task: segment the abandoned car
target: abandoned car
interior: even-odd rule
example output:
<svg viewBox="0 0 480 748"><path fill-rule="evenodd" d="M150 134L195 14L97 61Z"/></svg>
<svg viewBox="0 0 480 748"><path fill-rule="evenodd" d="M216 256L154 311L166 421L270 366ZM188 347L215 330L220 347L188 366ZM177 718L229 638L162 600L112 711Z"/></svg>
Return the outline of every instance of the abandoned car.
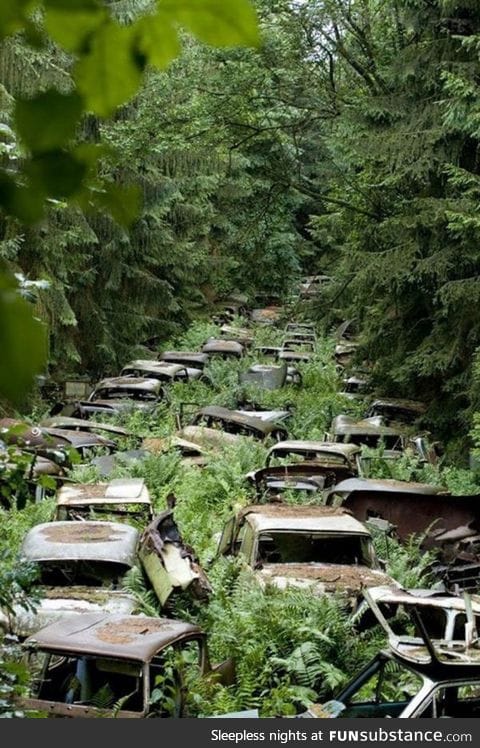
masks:
<svg viewBox="0 0 480 748"><path fill-rule="evenodd" d="M208 354L196 351L164 351L158 355L158 360L174 364L178 364L186 367L189 369L203 370L207 365L209 361L209 357Z"/></svg>
<svg viewBox="0 0 480 748"><path fill-rule="evenodd" d="M311 589L312 593L318 595L338 593L346 597L351 605L356 608L361 590L366 586L395 585L392 579L380 570L380 564L375 554L370 531L346 510L319 506L294 506L283 504L257 504L245 508L237 515L230 518L223 529L218 548L218 555L237 555L251 571L262 587L270 584L281 590L291 586Z"/></svg>
<svg viewBox="0 0 480 748"><path fill-rule="evenodd" d="M280 306L272 305L264 308L256 308L251 311L250 317L253 322L260 325L273 325L280 321L284 313L284 308Z"/></svg>
<svg viewBox="0 0 480 748"><path fill-rule="evenodd" d="M202 350L205 353L210 357L213 357L225 359L234 358L240 358L245 354L245 349L243 345L235 340L219 339L211 338L203 345Z"/></svg>
<svg viewBox="0 0 480 748"><path fill-rule="evenodd" d="M78 402L77 412L82 418L87 418L92 414L102 413L103 414L123 412L133 409L151 413L155 412L159 404L166 399L166 391L159 380L151 378L117 377L102 380L96 386L87 401Z"/></svg>
<svg viewBox="0 0 480 748"><path fill-rule="evenodd" d="M106 423L70 417L66 415L57 415L42 420L39 425L46 428L53 428L59 430L63 430L99 433L106 432L112 439L116 437L118 438L127 437L132 438L133 435L125 429L119 426L110 423Z"/></svg>
<svg viewBox="0 0 480 748"><path fill-rule="evenodd" d="M365 376L354 375L345 378L341 381L343 386L340 394L351 400L364 398L368 395L370 387L370 382Z"/></svg>
<svg viewBox="0 0 480 748"><path fill-rule="evenodd" d="M381 416L387 426L393 423L401 423L411 425L426 412L427 406L423 403L418 401L403 399L376 399L370 405L365 415L366 418Z"/></svg>
<svg viewBox="0 0 480 748"><path fill-rule="evenodd" d="M287 368L286 364L280 365L252 364L246 372L239 372L239 383L245 385L255 385L264 389L273 390L281 388L285 385L287 378Z"/></svg>
<svg viewBox="0 0 480 748"><path fill-rule="evenodd" d="M299 286L299 292L300 298L307 299L314 298L320 291L324 287L332 281L332 277L325 275L313 275L311 276L307 276L302 279Z"/></svg>
<svg viewBox="0 0 480 748"><path fill-rule="evenodd" d="M14 606L13 616L9 610L0 612L0 627L21 636L29 635L50 622L88 612L131 614L137 607L137 598L123 589L125 574L137 565L137 561L140 556L148 578L163 606L172 593L188 590L194 597L204 597L208 589L208 581L199 566L191 549L183 543L170 509L157 517L147 528L141 538L137 529L127 523L104 521L57 521L36 525L25 536L21 550L22 558L37 566L39 575L36 591L40 599L34 610L26 609L19 605Z"/></svg>
<svg viewBox="0 0 480 748"><path fill-rule="evenodd" d="M71 520L98 519L103 515L116 520L140 520L148 523L153 517L153 510L149 492L143 479L127 478L113 480L108 483L86 484L71 484L63 486L58 492L56 498L56 506L54 519L58 521Z"/></svg>
<svg viewBox="0 0 480 748"><path fill-rule="evenodd" d="M229 660L213 669L210 663L206 636L197 625L178 620L126 615L107 615L103 612L78 615L74 618L56 622L38 631L24 642L26 657L43 663L40 674L34 683L30 695L17 703L22 710L32 710L52 716L77 718L100 717L133 718L185 716L187 688L192 678L211 675L227 686L233 682L233 663Z"/></svg>
<svg viewBox="0 0 480 748"><path fill-rule="evenodd" d="M352 364L358 349L359 344L355 342L345 342L343 343L339 343L335 348L334 356L336 364L343 369L348 367Z"/></svg>
<svg viewBox="0 0 480 748"><path fill-rule="evenodd" d="M427 550L434 549L438 555L431 572L451 591L463 590L480 591L480 535L479 496L453 496L443 488L426 484L387 480L350 479L342 482L330 490L326 498L328 504L340 503L362 522L374 517L385 521L395 528L396 535L401 542L407 541L412 534L423 534L422 547Z"/></svg>
<svg viewBox="0 0 480 748"><path fill-rule="evenodd" d="M164 384L183 383L201 378L203 372L198 369L190 369L180 364L175 364L163 361L149 360L135 360L126 365L122 370L120 374L121 377L146 378L157 379Z"/></svg>
<svg viewBox="0 0 480 748"><path fill-rule="evenodd" d="M361 453L361 448L355 444L345 444L311 440L290 440L277 443L268 450L265 463L266 468L275 463L275 461L288 459L293 457L305 461L319 464L326 468L335 470L338 477L337 482L358 473L358 459Z"/></svg>
<svg viewBox="0 0 480 748"><path fill-rule="evenodd" d="M34 454L56 463L62 467L71 467L71 451L75 452L81 460L88 460L100 452L112 452L116 450L116 443L97 434L88 432L81 432L74 430L58 429L47 426L32 426L24 422L13 419L1 419L0 424L0 436L5 444L15 446L26 452Z"/></svg>
<svg viewBox="0 0 480 748"><path fill-rule="evenodd" d="M464 718L480 716L480 650L477 628L479 600L428 594L411 594L407 591L372 589L364 592L368 604L387 634L389 647L379 652L355 678L331 701L313 706L302 716L317 718ZM381 602L390 606L401 605L414 635L397 631L390 620L386 619L381 609Z"/></svg>
<svg viewBox="0 0 480 748"><path fill-rule="evenodd" d="M335 468L329 469L317 463L303 461L303 462L265 467L248 473L246 477L249 482L253 484L257 501L270 501L274 499L281 500L286 491L290 495L295 494L298 498L302 498L302 503L322 503L323 499L322 490L336 484L337 478Z"/></svg>
<svg viewBox="0 0 480 748"><path fill-rule="evenodd" d="M234 327L227 325L222 325L220 329L220 337L224 339L236 341L246 348L248 348L254 343L254 337L248 329Z"/></svg>
<svg viewBox="0 0 480 748"><path fill-rule="evenodd" d="M208 406L203 408L195 415L191 424L193 426L202 426L219 429L233 435L250 436L256 439L263 440L271 439L277 441L286 440L288 433L285 428L269 420L264 420L252 416L247 413L242 413L217 406Z"/></svg>

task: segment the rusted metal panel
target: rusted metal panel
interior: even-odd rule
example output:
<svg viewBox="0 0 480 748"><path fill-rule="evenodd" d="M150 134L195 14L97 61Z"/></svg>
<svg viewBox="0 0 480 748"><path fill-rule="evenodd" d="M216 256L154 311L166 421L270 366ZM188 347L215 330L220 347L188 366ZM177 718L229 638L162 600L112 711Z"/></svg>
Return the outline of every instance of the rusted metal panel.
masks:
<svg viewBox="0 0 480 748"><path fill-rule="evenodd" d="M130 566L134 566L139 533L135 528L119 523L98 521L76 522L47 522L34 526L25 536L22 546L22 554L29 560L34 562L72 560L106 561Z"/></svg>
<svg viewBox="0 0 480 748"><path fill-rule="evenodd" d="M382 416L387 426L391 422L399 421L403 423L410 424L426 413L427 407L425 403L417 401L405 399L376 399L369 407L366 414L367 418L371 417Z"/></svg>
<svg viewBox="0 0 480 748"><path fill-rule="evenodd" d="M254 364L245 372L239 372L239 384L253 384L269 390L279 389L285 385L287 377L287 365L281 365L277 366L273 365Z"/></svg>
<svg viewBox="0 0 480 748"><path fill-rule="evenodd" d="M211 339L206 342L202 348L202 351L210 356L215 356L241 358L245 352L244 346L240 343L234 340Z"/></svg>
<svg viewBox="0 0 480 748"><path fill-rule="evenodd" d="M59 415L44 419L38 425L47 428L51 428L59 430L82 431L89 432L104 431L113 435L121 437L132 436L132 434L123 428L114 424L91 421L87 421L83 419Z"/></svg>
<svg viewBox="0 0 480 748"><path fill-rule="evenodd" d="M254 484L257 498L260 502L265 495L276 496L288 490L311 492L320 492L333 485L346 476L351 474L350 470L344 466L333 466L332 468L309 462L286 465L265 467L247 474L248 479Z"/></svg>
<svg viewBox="0 0 480 748"><path fill-rule="evenodd" d="M143 479L117 479L105 484L76 484L65 486L58 491L56 499L56 519L77 519L83 517L83 513L88 514L89 510L106 513L115 517L124 518L140 517L148 521L153 517L153 513L150 495Z"/></svg>
<svg viewBox="0 0 480 748"><path fill-rule="evenodd" d="M184 543L173 516L173 509L169 509L155 518L145 530L140 540L139 555L148 577L162 605L164 605L175 590L188 590L191 595L197 599L204 600L210 595L212 589L205 573L199 563L193 549Z"/></svg>
<svg viewBox="0 0 480 748"><path fill-rule="evenodd" d="M265 465L269 466L274 459L285 458L289 457L293 455L302 457L305 461L318 463L327 467L338 467L343 466L349 469L350 475L355 475L358 471L356 460L361 453L361 448L357 445L311 440L289 440L291 441L279 442L268 450ZM350 476L344 475L345 478Z"/></svg>
<svg viewBox="0 0 480 748"><path fill-rule="evenodd" d="M205 637L200 628L193 624L171 619L140 616L106 616L101 613L93 613L59 621L37 632L23 643L25 648L67 654L71 653L112 658L147 663L160 651L171 644L189 638Z"/></svg>
<svg viewBox="0 0 480 748"><path fill-rule="evenodd" d="M126 365L120 373L120 377L144 378L153 378L163 382L184 381L188 381L188 373L185 366L164 361L148 360L134 360Z"/></svg>
<svg viewBox="0 0 480 748"><path fill-rule="evenodd" d="M241 413L217 406L207 406L199 411L194 418L192 425L203 425L210 427L215 424L219 424L228 432L240 435L253 436L260 439L265 439L271 435L280 438L286 438L287 432L285 428L271 422L262 420L251 416L246 413Z"/></svg>
<svg viewBox="0 0 480 748"><path fill-rule="evenodd" d="M208 354L197 351L165 351L160 353L158 357L160 361L162 361L181 364L185 366L203 370L208 363L209 359Z"/></svg>

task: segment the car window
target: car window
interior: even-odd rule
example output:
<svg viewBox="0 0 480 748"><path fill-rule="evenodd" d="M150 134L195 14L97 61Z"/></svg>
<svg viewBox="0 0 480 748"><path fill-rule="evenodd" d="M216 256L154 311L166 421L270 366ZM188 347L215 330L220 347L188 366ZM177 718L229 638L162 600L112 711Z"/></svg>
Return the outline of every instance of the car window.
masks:
<svg viewBox="0 0 480 748"><path fill-rule="evenodd" d="M68 587L74 585L93 587L103 587L113 589L120 588L123 577L130 567L129 565L116 562L102 561L70 560L56 560L45 560L38 563L40 574L40 583L47 586L58 587Z"/></svg>
<svg viewBox="0 0 480 748"><path fill-rule="evenodd" d="M38 699L76 705L90 706L101 709L118 710L124 709L141 712L143 708L143 677L141 664L101 658L52 655L47 656L41 677L38 682L35 695Z"/></svg>
<svg viewBox="0 0 480 748"><path fill-rule="evenodd" d="M343 702L346 708L341 713L341 717L371 717L382 718L399 716L419 691L423 684L422 678L417 674L399 663L391 660L378 660L376 667L367 672L363 678L359 678L356 687L349 689L348 697Z"/></svg>
<svg viewBox="0 0 480 748"><path fill-rule="evenodd" d="M418 714L413 716L424 718L464 718L469 717L478 718L480 715L480 680L476 680L462 685L445 685L437 688L434 692L422 706Z"/></svg>
<svg viewBox="0 0 480 748"><path fill-rule="evenodd" d="M364 541L360 536L336 535L323 535L310 533L266 532L260 535L258 544L257 559L258 563L304 563L361 564L370 564Z"/></svg>

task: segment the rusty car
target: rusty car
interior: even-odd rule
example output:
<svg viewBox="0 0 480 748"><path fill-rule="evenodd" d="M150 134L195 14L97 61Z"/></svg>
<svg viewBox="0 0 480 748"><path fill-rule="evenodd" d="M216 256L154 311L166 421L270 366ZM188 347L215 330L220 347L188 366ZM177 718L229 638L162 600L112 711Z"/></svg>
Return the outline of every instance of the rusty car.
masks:
<svg viewBox="0 0 480 748"><path fill-rule="evenodd" d="M25 422L15 419L1 419L0 424L0 437L6 445L12 445L19 448L23 452L31 453L56 463L62 467L71 467L73 451L81 461L90 459L100 452L114 452L117 448L116 443L97 434L88 432L65 429L59 429L48 426L33 426Z"/></svg>
<svg viewBox="0 0 480 748"><path fill-rule="evenodd" d="M100 381L95 387L87 401L80 401L77 405L77 413L80 417L87 418L94 414L109 414L125 412L134 409L149 413L154 413L159 404L166 400L166 392L159 379L147 378L123 377L112 377Z"/></svg>
<svg viewBox="0 0 480 748"><path fill-rule="evenodd" d="M313 275L302 278L299 287L299 292L300 298L307 299L315 297L320 291L322 289L332 281L331 276L318 274L320 275Z"/></svg>
<svg viewBox="0 0 480 748"><path fill-rule="evenodd" d="M281 590L291 586L311 590L315 595L340 594L348 599L349 604L356 608L361 590L366 586L395 585L391 578L380 569L381 565L376 556L369 530L346 510L331 507L289 505L275 503L250 505L229 519L225 525L219 541L218 554L238 556L262 587L270 584Z"/></svg>
<svg viewBox="0 0 480 748"><path fill-rule="evenodd" d="M204 370L210 360L208 354L197 351L179 351L165 351L159 354L158 355L158 360L174 364L178 364L184 366L188 369Z"/></svg>
<svg viewBox="0 0 480 748"><path fill-rule="evenodd" d="M34 590L41 598L32 611L15 604L13 614L9 611L0 611L0 627L23 637L56 620L86 612L103 612L128 614L136 609L137 603L134 596L122 589L122 581L127 571L136 565L139 532L129 525L115 522L87 521L77 522L65 521L45 523L34 526L26 535L21 546L21 557L38 568L38 582Z"/></svg>
<svg viewBox="0 0 480 748"><path fill-rule="evenodd" d="M288 370L286 364L277 365L259 364L252 364L246 372L238 372L239 383L243 385L255 385L264 389L273 390L283 387L286 383Z"/></svg>
<svg viewBox="0 0 480 748"><path fill-rule="evenodd" d="M105 433L109 435L111 439L116 438L132 438L133 434L125 429L112 423L107 423L71 417L66 415L59 414L59 415L48 417L39 422L40 427L62 430L99 433Z"/></svg>
<svg viewBox="0 0 480 748"><path fill-rule="evenodd" d="M342 369L348 368L353 362L356 354L359 347L359 343L353 342L344 342L336 345L334 353L334 358L337 365Z"/></svg>
<svg viewBox="0 0 480 748"><path fill-rule="evenodd" d="M357 444L346 444L312 440L291 440L283 442L279 442L268 450L265 463L266 468L276 461L288 459L294 457L300 460L319 464L329 469L335 469L339 478L343 475L342 479L356 475L359 469L358 460L362 450Z"/></svg>
<svg viewBox="0 0 480 748"><path fill-rule="evenodd" d="M480 600L467 596L461 598L430 591L406 591L381 588L365 590L364 596L388 638L388 647L380 651L331 701L311 706L301 717L320 718L463 718L480 717L480 650L477 626L480 610ZM401 607L413 634L404 626L400 630L383 614L382 605L392 608Z"/></svg>
<svg viewBox="0 0 480 748"><path fill-rule="evenodd" d="M287 430L282 426L277 423L252 416L248 413L244 413L217 406L208 406L199 410L192 420L191 426L202 426L221 430L229 434L243 436L249 436L263 441L270 439L277 441L285 440L288 436Z"/></svg>
<svg viewBox="0 0 480 748"><path fill-rule="evenodd" d="M340 503L362 522L374 517L384 520L394 527L396 535L401 542L406 542L413 533L423 535L422 548L435 550L437 558L431 572L445 584L446 588L453 591L464 589L472 591L480 590L480 504L478 495L453 496L444 488L427 484L388 480L351 479L342 482L330 490L326 498L327 504Z"/></svg>
<svg viewBox="0 0 480 748"><path fill-rule="evenodd" d="M418 401L406 399L375 399L370 405L365 415L366 418L381 416L387 426L393 423L401 423L410 425L426 413L427 407L425 403Z"/></svg>
<svg viewBox="0 0 480 748"><path fill-rule="evenodd" d="M198 434L191 435L190 439L185 438L177 433L168 437L147 437L142 442L142 448L147 452L153 454L162 454L170 452L177 453L183 464L193 466L202 467L206 465L210 454L215 451L213 444L208 444L208 440L202 432L200 436L204 438L197 439ZM218 438L219 431L212 430Z"/></svg>
<svg viewBox="0 0 480 748"><path fill-rule="evenodd" d="M253 345L254 337L250 330L246 328L240 328L227 325L222 325L220 329L220 337L223 339L233 340L248 348Z"/></svg>
<svg viewBox="0 0 480 748"><path fill-rule="evenodd" d="M124 522L95 520L73 521L54 521L37 525L28 531L21 546L21 558L37 567L39 577L35 587L39 600L32 610L15 604L13 613L9 610L0 611L0 627L22 637L30 634L51 622L83 613L103 611L109 613L130 614L138 608L138 599L124 589L125 574L141 562L150 584L155 591L163 607L173 593L188 591L192 596L204 599L209 589L209 584L192 550L183 541L170 508L155 518L141 536L138 529Z"/></svg>
<svg viewBox="0 0 480 748"><path fill-rule="evenodd" d="M202 352L206 353L210 357L226 359L233 358L240 359L245 353L245 347L240 343L235 340L209 338L202 348Z"/></svg>
<svg viewBox="0 0 480 748"><path fill-rule="evenodd" d="M52 717L89 718L100 717L133 718L185 716L187 689L192 678L211 677L225 685L231 685L234 680L234 668L231 659L213 668L210 662L206 634L195 624L173 619L126 615L107 615L103 612L79 614L75 619L64 619L43 628L25 641L23 645L26 662L41 663L40 673L31 686L30 695L17 701L18 708Z"/></svg>
<svg viewBox="0 0 480 748"><path fill-rule="evenodd" d="M116 520L138 520L144 523L150 521L153 517L153 509L149 492L143 479L133 478L112 479L109 483L85 484L68 484L59 489L56 496L56 505L54 519L58 521L71 520L100 519L107 517Z"/></svg>
<svg viewBox="0 0 480 748"><path fill-rule="evenodd" d="M187 383L192 380L201 379L203 372L198 369L187 368L183 365L163 361L153 360L134 360L127 364L120 372L120 377L125 377L153 379L157 379L164 384L183 383Z"/></svg>
<svg viewBox="0 0 480 748"><path fill-rule="evenodd" d="M381 417L358 419L348 415L341 414L333 418L327 438L330 441L338 443L349 443L376 448L382 443L387 450L395 450L400 452L404 449L406 435L405 428L396 426L386 426Z"/></svg>
<svg viewBox="0 0 480 748"><path fill-rule="evenodd" d="M342 379L342 387L340 394L351 400L362 399L368 396L371 386L368 377L364 375L356 374Z"/></svg>
<svg viewBox="0 0 480 748"><path fill-rule="evenodd" d="M278 322L280 322L285 312L283 307L276 305L272 305L267 307L251 309L250 317L253 322L260 325L274 325Z"/></svg>
<svg viewBox="0 0 480 748"><path fill-rule="evenodd" d="M323 490L337 483L338 477L335 466L330 469L318 463L304 461L298 463L270 466L251 471L246 475L246 479L254 486L256 500L259 502L276 500L281 501L286 491L290 497L294 495L304 503L314 503L318 504L323 502Z"/></svg>

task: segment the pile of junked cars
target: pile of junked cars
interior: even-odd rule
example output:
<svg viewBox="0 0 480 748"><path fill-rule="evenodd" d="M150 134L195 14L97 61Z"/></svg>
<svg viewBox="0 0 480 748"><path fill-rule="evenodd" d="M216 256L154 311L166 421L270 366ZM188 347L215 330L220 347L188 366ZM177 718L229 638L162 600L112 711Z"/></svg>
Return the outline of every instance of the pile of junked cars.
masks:
<svg viewBox="0 0 480 748"><path fill-rule="evenodd" d="M316 596L335 596L356 621L375 619L386 631L389 645L330 702L313 705L301 717L402 717L479 716L480 650L477 626L480 614L480 506L477 496L453 496L444 488L427 484L369 477L372 459L393 461L409 455L421 465L438 463L442 448L422 426L428 406L412 400L376 396L372 391L369 362L358 363L359 341L354 319L343 322L336 330L334 355L346 412L335 414L323 439L297 439L290 431L291 409L271 410L261 404L262 393L303 386L305 366L317 362L317 329L305 314L309 300L332 279L319 274L303 279L298 292L300 315L276 304L249 310L247 297L235 295L218 304L212 317L218 331L197 350L158 350L158 340L146 341L144 358L127 361L117 375L102 379L84 396L71 398L38 425L8 418L0 421L1 471L20 464L26 488L23 501L41 501L46 493L55 491L55 510L50 521L34 526L24 537L20 556L37 565L36 601L0 612L0 629L18 636L37 676L23 707L62 717L119 716L185 716L185 687L191 671L229 685L234 684L234 662L211 665L206 633L194 624L169 618L172 600L181 594L206 602L213 590L193 548L186 544L175 519L175 496L170 496L163 512L155 514L148 488L142 478L111 479L118 459L135 461L174 450L184 463L201 470L222 447L250 438L267 446L265 462L245 476L251 503L232 512L219 536L217 556L232 556L261 588L301 588ZM435 551L431 573L434 584L430 590L404 590L386 571L375 551L372 534L380 532L406 543L412 534L421 535L424 549ZM155 415L179 384L186 394L177 416L176 430L168 436L136 439L110 417L137 410ZM198 406L189 402L189 383L200 382L212 387L211 361L233 362L238 371L238 402ZM140 569L166 617L139 616L137 600L124 583L127 574ZM75 483L70 468L78 462L95 465L103 480L99 484ZM176 697L167 704L152 695L161 677ZM390 624L402 612L405 636ZM8 510L9 498L0 492L1 505ZM401 672L401 694L392 686ZM260 328L262 344L254 342Z"/></svg>

